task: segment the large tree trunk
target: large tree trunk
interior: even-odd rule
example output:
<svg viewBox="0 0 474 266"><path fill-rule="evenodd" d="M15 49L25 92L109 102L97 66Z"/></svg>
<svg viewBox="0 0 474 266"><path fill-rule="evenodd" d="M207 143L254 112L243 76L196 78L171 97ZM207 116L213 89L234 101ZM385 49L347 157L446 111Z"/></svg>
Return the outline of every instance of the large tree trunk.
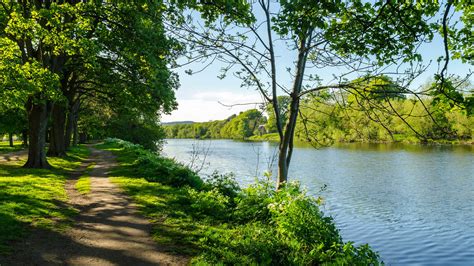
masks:
<svg viewBox="0 0 474 266"><path fill-rule="evenodd" d="M51 167L47 160L46 155L45 149L47 128L48 120L48 115L49 111L46 103L34 103L30 97L26 106L28 114L29 136L28 159L24 166L26 168L49 168Z"/></svg>
<svg viewBox="0 0 474 266"><path fill-rule="evenodd" d="M67 116L67 121L65 135L65 149L67 150L69 149L71 145L73 132L74 130L74 116L71 110L72 109L70 109Z"/></svg>
<svg viewBox="0 0 474 266"><path fill-rule="evenodd" d="M13 133L10 133L8 134L9 138L9 146L12 147L14 146L13 135Z"/></svg>
<svg viewBox="0 0 474 266"><path fill-rule="evenodd" d="M61 157L66 155L65 136L66 111L65 107L58 104L54 104L52 111L52 123L50 139L50 143L47 156Z"/></svg>

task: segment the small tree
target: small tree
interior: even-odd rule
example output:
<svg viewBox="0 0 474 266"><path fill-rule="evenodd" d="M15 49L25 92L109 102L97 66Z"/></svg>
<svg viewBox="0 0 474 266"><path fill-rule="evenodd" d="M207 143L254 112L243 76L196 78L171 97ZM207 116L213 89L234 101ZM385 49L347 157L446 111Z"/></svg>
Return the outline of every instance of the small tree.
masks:
<svg viewBox="0 0 474 266"><path fill-rule="evenodd" d="M251 12L241 13L239 21L224 19L203 25L196 21L192 22L192 16L188 16L188 23L178 25L168 25L176 37L186 41L189 46L188 58L194 61L202 59L219 60L224 63L221 78L231 71L242 80L243 86L257 89L273 109L276 128L280 140L278 162L278 187L287 181L289 166L292 158L296 123L299 115L300 103L306 96L326 91L345 90L367 99L364 85L374 83L383 75L392 79L403 92L410 93L408 86L424 69L416 47L433 38L432 25L427 21L441 9L438 3L378 1L372 4L361 1L316 1L308 0L286 1L259 0L250 2ZM286 119L281 119L282 107L278 99L280 94L286 94L290 100ZM382 95L372 99L377 100L381 97L389 98L400 94L400 90L393 91L384 89L371 91ZM333 73L333 78L323 77L325 73ZM448 1L447 6L453 3Z"/></svg>

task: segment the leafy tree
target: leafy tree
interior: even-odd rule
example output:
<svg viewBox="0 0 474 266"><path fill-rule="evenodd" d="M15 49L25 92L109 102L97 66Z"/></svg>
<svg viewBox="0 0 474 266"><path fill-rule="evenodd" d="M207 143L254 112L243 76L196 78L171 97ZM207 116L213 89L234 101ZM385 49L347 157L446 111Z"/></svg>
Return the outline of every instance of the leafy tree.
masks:
<svg viewBox="0 0 474 266"><path fill-rule="evenodd" d="M158 111L170 112L175 106L173 88L177 87L177 79L166 67L176 57L177 44L166 37L162 25L163 5L159 2L148 2L136 1L116 3L109 2L75 1L54 2L48 1L2 1L0 8L0 35L1 57L0 66L1 96L8 100L9 104L17 106L25 105L28 113L30 140L28 160L25 166L37 168L49 167L44 150L49 115L52 115L51 140L48 154L55 156L63 155L70 138L73 126L77 121L78 106L84 97L105 98L112 102L113 107L124 105L156 116Z"/></svg>
<svg viewBox="0 0 474 266"><path fill-rule="evenodd" d="M19 134L25 132L26 128L26 111L22 108L16 108L14 109L6 109L4 110L0 109L0 135L7 133L9 137L10 146L13 146L13 134Z"/></svg>
<svg viewBox="0 0 474 266"><path fill-rule="evenodd" d="M278 165L278 187L287 181L290 162L292 157L295 133L300 107L300 101L308 94L329 89L343 90L356 87L347 77L363 78L369 82L384 74L384 69L394 69L406 62L403 72L396 73L397 83L404 87L422 70L410 62L422 60L416 49L420 43L433 37L432 26L426 21L440 9L439 3L423 2L411 3L405 2L377 1L373 4L358 0L350 1L312 1L308 0L288 1L260 0L252 3L252 19L248 21L231 21L224 19L215 23L208 23L206 28L189 24L172 29L177 37L181 37L190 43L191 51L190 58L209 58L226 63L222 77L229 71L233 71L236 76L242 79L242 86L257 88L267 102L272 104L278 135L280 139ZM278 96L284 92L291 98L287 121L282 120ZM324 85L318 71L332 71L336 69L340 72L346 70ZM286 67L280 58L293 56L293 64L287 67L291 75L288 83L288 75L282 75L281 70ZM278 55L283 50L284 55Z"/></svg>

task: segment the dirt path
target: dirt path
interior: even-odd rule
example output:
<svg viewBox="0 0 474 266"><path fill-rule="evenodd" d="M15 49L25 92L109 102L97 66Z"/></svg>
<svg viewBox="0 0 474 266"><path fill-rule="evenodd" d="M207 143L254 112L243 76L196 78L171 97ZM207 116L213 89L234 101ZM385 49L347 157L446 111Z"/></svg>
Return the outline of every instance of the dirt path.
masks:
<svg viewBox="0 0 474 266"><path fill-rule="evenodd" d="M71 202L80 212L71 228L64 233L39 230L21 244L21 248L14 255L11 261L13 265L185 265L189 263L189 258L183 256L166 253L167 248L158 246L150 236L151 226L147 220L138 214L137 208L130 201L107 177L108 170L116 163L113 155L109 152L91 148L92 154L87 164L80 167L84 169L91 162L97 163L90 174L91 178L91 192L85 196L76 192L74 188L75 179L69 180L66 186Z"/></svg>
<svg viewBox="0 0 474 266"><path fill-rule="evenodd" d="M19 161L23 158L27 156L27 150L22 150L18 151L5 153L0 154L0 162Z"/></svg>

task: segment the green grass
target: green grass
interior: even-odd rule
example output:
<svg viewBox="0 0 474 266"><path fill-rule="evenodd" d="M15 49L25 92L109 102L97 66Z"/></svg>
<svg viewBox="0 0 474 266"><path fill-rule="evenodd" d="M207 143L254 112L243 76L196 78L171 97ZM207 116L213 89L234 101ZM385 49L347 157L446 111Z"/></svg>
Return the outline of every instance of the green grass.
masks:
<svg viewBox="0 0 474 266"><path fill-rule="evenodd" d="M259 181L245 189L239 189L230 176L218 175L199 185L191 183L182 185L160 182L170 180L162 173L168 173L160 168L172 168L184 176L189 176L178 167L170 167L168 159L146 151L135 145L118 140L111 140L97 147L116 153L118 164L109 175L112 181L124 190L134 201L144 215L153 222L152 237L158 243L168 251L193 257L192 263L200 265L312 265L328 263L330 265L379 265L378 256L366 245L356 247L350 242L344 243L331 219L320 212L317 199L305 195L296 182L276 191L271 180ZM181 181L182 176L173 174L175 181Z"/></svg>
<svg viewBox="0 0 474 266"><path fill-rule="evenodd" d="M75 185L75 188L79 193L84 195L90 193L91 189L91 184L90 171L94 168L95 164L96 163L91 163L86 169L85 173L78 179Z"/></svg>
<svg viewBox="0 0 474 266"><path fill-rule="evenodd" d="M14 146L12 147L9 146L9 142L7 141L0 141L0 154L5 153L18 151L24 149L24 148L21 141L14 141Z"/></svg>
<svg viewBox="0 0 474 266"><path fill-rule="evenodd" d="M154 223L152 235L155 241L160 244L169 248L168 252L175 252L180 254L193 255L197 255L202 248L200 244L200 240L211 227L217 228L219 224L213 225L209 224L209 220L199 216L190 206L189 201L189 195L185 188L178 188L166 185L156 182L149 182L144 178L140 178L140 173L135 166L136 154L132 153L120 148L113 144L101 144L96 147L111 151L116 155L119 166L114 169L109 175L112 182L116 184L126 192L134 201L139 207L142 213Z"/></svg>
<svg viewBox="0 0 474 266"><path fill-rule="evenodd" d="M248 140L253 141L271 141L275 142L279 141L279 137L278 133L271 133L267 134L264 134L260 136L256 135L250 137Z"/></svg>
<svg viewBox="0 0 474 266"><path fill-rule="evenodd" d="M54 230L61 230L66 226L68 218L77 212L66 205L67 199L67 195L65 189L65 183L70 171L76 168L80 165L82 160L88 156L89 150L84 147L76 147L71 149L67 156L63 158L49 158L49 161L54 168L50 170L42 169L25 169L21 167L25 161L20 161L0 162L0 254L11 252L10 245L13 241L25 236L31 228L38 228Z"/></svg>

